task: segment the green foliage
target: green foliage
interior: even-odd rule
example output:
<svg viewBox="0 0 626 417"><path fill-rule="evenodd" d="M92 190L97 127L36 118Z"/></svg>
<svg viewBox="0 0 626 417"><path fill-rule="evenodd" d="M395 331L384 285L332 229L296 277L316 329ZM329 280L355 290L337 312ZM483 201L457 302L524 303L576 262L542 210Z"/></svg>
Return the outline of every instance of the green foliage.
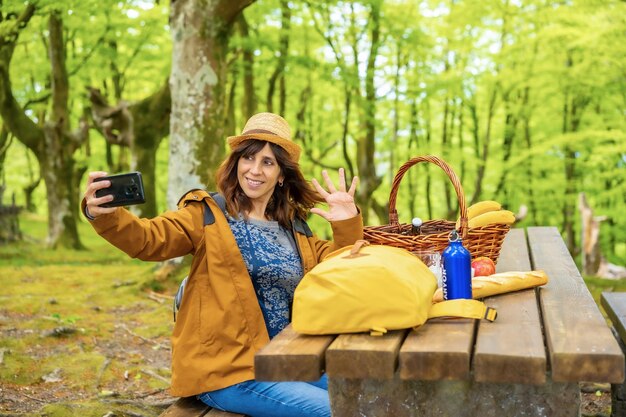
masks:
<svg viewBox="0 0 626 417"><path fill-rule="evenodd" d="M554 3L532 0L517 2L488 1L414 2L400 0L381 2L381 45L375 60L376 175L383 181L370 197L383 207L388 201L393 175L401 164L412 156L430 153L442 156L460 176L467 199L496 199L516 212L523 204L531 209L522 225L556 225L564 232L569 225L577 237L580 233L577 217L563 218L564 209L576 206L578 192L585 192L596 214L608 216L601 233L603 252L613 263L625 264L626 220L623 215L626 175L624 75L626 3L615 0L601 2L589 0ZM322 167L332 169L351 163L359 175L357 144L365 133L365 69L371 45L369 13L374 2L313 1L289 3L291 16L289 31L281 29L281 1L259 0L243 11L250 30L245 38L235 29L231 35L226 91L233 87L233 130L243 127L244 69L251 64L257 111L266 110L271 76L279 69L286 89L286 115L305 151L300 164L307 178L319 178ZM68 70L78 69L71 78L73 126L83 110L85 85L97 86L114 102L113 77L121 72L126 100L145 98L168 76L172 49L167 26L168 5L133 1L100 3L67 1L37 3L42 6L23 34L11 68L20 103L40 97L49 90L47 55L45 49L46 14L53 6L62 10L68 30ZM426 217L431 203L433 219L449 216L445 192L451 185L432 168L414 167L401 188L397 203L401 218ZM21 204L23 187L38 175L35 159L14 141L6 161L7 197L14 193ZM89 151L83 150L82 161L92 169L106 168L103 141L94 131ZM165 209L167 143L157 153L159 207ZM289 39L288 55L280 62L281 36ZM33 116L49 108L48 101L31 105ZM41 214L46 193L40 185L36 195ZM314 220L314 226L323 236L329 231L325 222ZM19 12L24 4L12 0L2 6ZM243 62L242 50L253 50L254 62ZM371 215L369 224L385 223L387 218ZM275 112L279 103L277 82L272 104ZM346 131L346 159L341 145L345 125ZM565 175L567 163L573 165L572 174ZM346 109L347 94L351 100L350 114ZM431 181L431 195L426 195L427 181Z"/></svg>
<svg viewBox="0 0 626 417"><path fill-rule="evenodd" d="M69 75L71 123L72 128L76 128L78 121L89 107L86 87L91 86L99 88L110 103L115 104L121 99L130 102L142 99L156 91L168 77L171 57L171 49L167 23L169 9L167 5L133 0L121 1L66 1L36 1L36 14L21 32L10 67L12 86L18 103L25 107L27 115L40 124L44 124L51 105L51 87L47 32L48 17L51 10L60 10L65 29L67 71ZM15 195L18 204L24 205L23 189L35 181L40 175L35 157L18 141L14 139L5 162L5 178L7 189L5 196ZM92 130L88 146L79 150L76 156L78 163L88 166L90 170L106 169L105 142L96 130ZM34 192L34 199L39 214L46 213L46 190L42 181ZM19 13L24 9L24 2L11 1L2 3L2 13L12 12ZM167 183L165 178L158 183Z"/></svg>
<svg viewBox="0 0 626 417"><path fill-rule="evenodd" d="M600 305L600 296L602 292L626 292L626 280L609 280L603 279L596 277L584 277L585 282L597 304Z"/></svg>

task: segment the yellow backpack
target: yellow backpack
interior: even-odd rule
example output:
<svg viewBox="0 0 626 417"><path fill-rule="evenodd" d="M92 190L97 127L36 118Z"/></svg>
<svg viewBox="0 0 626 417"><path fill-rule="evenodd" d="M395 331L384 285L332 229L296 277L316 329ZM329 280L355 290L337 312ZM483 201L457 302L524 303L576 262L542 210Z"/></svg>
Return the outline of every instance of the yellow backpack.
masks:
<svg viewBox="0 0 626 417"><path fill-rule="evenodd" d="M432 297L437 288L436 276L420 259L403 249L380 245L370 245L365 241L359 241L355 244L333 252L304 276L295 291L293 309L292 326L296 332L315 335L363 332L369 331L373 335L381 335L389 330L410 328L422 325L428 318L449 316L495 320L496 314L495 310L476 300L453 300L432 304Z"/></svg>

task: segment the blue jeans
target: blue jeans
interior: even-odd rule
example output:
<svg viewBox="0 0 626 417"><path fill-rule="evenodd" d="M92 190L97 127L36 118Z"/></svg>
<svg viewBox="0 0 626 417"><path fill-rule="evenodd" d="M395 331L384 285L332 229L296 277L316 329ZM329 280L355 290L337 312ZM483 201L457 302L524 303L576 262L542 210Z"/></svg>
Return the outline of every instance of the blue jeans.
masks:
<svg viewBox="0 0 626 417"><path fill-rule="evenodd" d="M232 386L198 395L198 399L211 407L224 411L244 414L251 417L331 417L326 374L318 381L309 383L305 382L259 382L252 380L242 382Z"/></svg>

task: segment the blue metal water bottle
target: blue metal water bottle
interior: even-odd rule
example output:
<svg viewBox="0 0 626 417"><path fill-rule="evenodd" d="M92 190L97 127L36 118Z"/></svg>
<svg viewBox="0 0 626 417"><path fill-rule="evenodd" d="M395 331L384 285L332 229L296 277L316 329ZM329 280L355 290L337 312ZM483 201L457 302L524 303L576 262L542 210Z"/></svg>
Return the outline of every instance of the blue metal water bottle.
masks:
<svg viewBox="0 0 626 417"><path fill-rule="evenodd" d="M471 274L471 256L468 250L462 244L462 240L457 231L453 230L450 234L448 247L442 252L443 264L443 268L442 287L444 300L461 299L472 299Z"/></svg>

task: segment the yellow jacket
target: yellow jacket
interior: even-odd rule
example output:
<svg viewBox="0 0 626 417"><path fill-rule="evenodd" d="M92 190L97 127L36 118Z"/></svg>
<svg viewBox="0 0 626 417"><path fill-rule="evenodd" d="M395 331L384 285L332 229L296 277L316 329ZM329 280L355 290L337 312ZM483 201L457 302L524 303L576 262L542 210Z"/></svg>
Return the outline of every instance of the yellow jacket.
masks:
<svg viewBox="0 0 626 417"><path fill-rule="evenodd" d="M176 396L189 396L226 387L247 380L254 379L254 354L270 341L252 283L234 237L220 208L205 191L195 190L186 194L181 200L177 211L169 211L152 219L141 219L121 207L112 214L99 216L90 222L95 230L108 241L132 257L152 261L161 261L189 254L194 255L182 302L172 336L172 370L171 393ZM331 223L335 241L326 241L313 236L309 237L299 232L294 233L301 256L305 274L328 253L363 238L362 216L358 215L354 218ZM215 216L215 224L204 226L202 199L206 201Z"/></svg>

